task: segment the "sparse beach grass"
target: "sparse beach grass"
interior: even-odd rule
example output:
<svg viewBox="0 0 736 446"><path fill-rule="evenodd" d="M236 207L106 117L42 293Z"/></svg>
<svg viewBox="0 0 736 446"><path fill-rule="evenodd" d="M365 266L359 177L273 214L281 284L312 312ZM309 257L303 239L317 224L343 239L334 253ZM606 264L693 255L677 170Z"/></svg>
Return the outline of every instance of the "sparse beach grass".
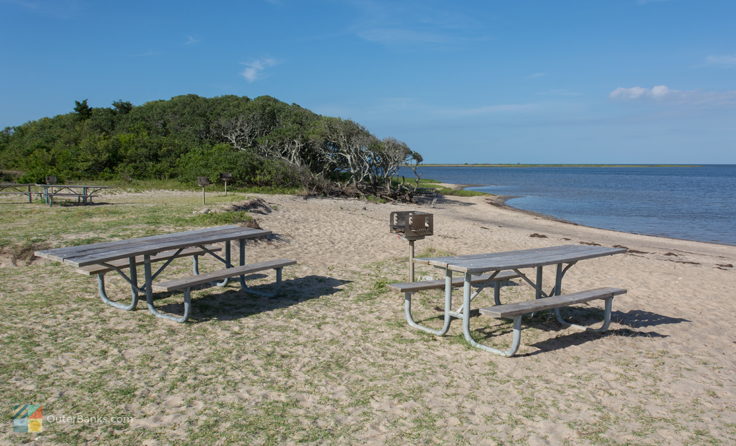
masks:
<svg viewBox="0 0 736 446"><path fill-rule="evenodd" d="M614 321L609 334L597 335L562 329L544 312L526 320L519 358L501 358L472 348L464 341L457 321L446 337L437 337L409 328L403 318L403 297L386 286L407 279L406 244L387 233L388 212L411 206L282 196L263 196L275 211L267 215L203 211L252 198L247 194L209 195L205 206L196 192L160 192L110 195L94 206L54 206L1 203L0 329L2 346L0 399L5 405L0 443L157 445L172 444L392 444L660 444L667 438L674 444L733 444L736 440L733 337L721 330L734 322L733 307L718 319L712 311L730 303L719 291L733 282L729 272L702 265L676 264L647 247L648 255L623 255L581 265L565 280L571 288L599 283L629 287L629 295L614 302ZM68 265L31 259L29 250L156 234L253 219L279 237L248 245L250 259L295 258L300 264L285 270L283 292L272 300L243 293L235 284L194 292L192 321L181 325L151 317L143 303L130 313L100 303L94 278L77 274ZM470 201L460 203L444 202L435 211L436 235L418 243L418 256L435 256L528 247L533 243L562 244L562 237L589 241L591 233L571 233L558 222L537 223L534 217L488 206L497 225L480 226L462 216ZM80 422L46 421L43 434L11 433L10 406L27 403L42 404L45 417L82 417ZM492 346L506 347L511 338L510 322L477 316L473 321L474 336ZM429 325L440 326L441 293L423 292L415 297L416 316ZM534 291L518 282L503 288L503 301L527 300ZM705 316L692 312L692 299L680 302L679 294L702 295L706 288ZM574 310L589 324L601 317L600 304ZM109 294L126 299L130 290L110 274ZM191 271L188 259L177 259L169 272L172 277ZM178 312L182 295L172 294L156 304ZM437 270L421 266L416 276L439 278ZM491 305L492 297L486 291L473 306ZM674 279L698 274L700 285ZM506 214L520 220L521 230L504 221ZM528 233L546 230L549 239L529 238ZM203 260L203 271L216 267L215 261ZM264 277L255 284L265 284L273 279ZM109 417L106 423L89 417Z"/></svg>

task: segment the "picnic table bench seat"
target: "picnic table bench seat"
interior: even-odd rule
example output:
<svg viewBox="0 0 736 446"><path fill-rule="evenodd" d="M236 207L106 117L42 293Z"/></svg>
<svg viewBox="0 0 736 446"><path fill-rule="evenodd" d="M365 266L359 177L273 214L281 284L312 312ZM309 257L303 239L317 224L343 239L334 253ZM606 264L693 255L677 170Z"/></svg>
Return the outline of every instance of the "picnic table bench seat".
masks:
<svg viewBox="0 0 736 446"><path fill-rule="evenodd" d="M167 292L191 288L200 285L205 284L227 278L249 274L270 269L275 269L277 273L277 285L281 280L281 272L284 267L296 264L296 260L284 259L278 259L255 263L218 270L209 273L201 274L183 278L174 279L163 282L153 284L153 290Z"/></svg>
<svg viewBox="0 0 736 446"><path fill-rule="evenodd" d="M178 317L165 314L165 318L179 322L184 322L188 319L191 312L191 289L199 285L208 284L209 287L218 280L232 278L230 277L240 276L241 287L251 293L271 297L277 294L282 281L282 271L285 266L297 264L295 260L285 259L279 259L255 263L222 269L208 273L156 283L153 283L151 290L167 292L183 290L184 298L184 307L182 316ZM249 289L244 280L244 275L266 270L273 269L276 271L276 281L273 293L268 295Z"/></svg>
<svg viewBox="0 0 736 446"><path fill-rule="evenodd" d="M388 286L402 292L410 292L412 293L425 290L436 289L441 289L445 287L445 279L414 282L408 282L389 284ZM472 276L471 284L476 285L491 281L501 282L510 280L519 277L519 274L512 271L502 271L490 280L491 274L476 275ZM452 279L452 287L458 287L463 286L464 282L464 277L457 277Z"/></svg>
<svg viewBox="0 0 736 446"><path fill-rule="evenodd" d="M513 338L511 348L503 352L486 346L491 351L507 356L513 356L518 350L521 338L521 320L523 315L545 310L553 310L557 321L565 327L574 327L590 331L602 332L607 330L610 323L613 297L624 294L628 291L620 288L604 287L562 295L556 295L533 300L481 308L480 314L496 318L512 318L514 322L513 329ZM560 308L599 299L605 300L605 305L603 325L598 328L585 327L567 322L561 317Z"/></svg>
<svg viewBox="0 0 736 446"><path fill-rule="evenodd" d="M460 317L463 306L454 311L450 308L452 298L451 294L445 291L445 320L444 327L438 330L422 325L414 320L412 313L412 295L417 292L426 290L439 289L445 289L445 280L431 280L427 281L394 283L387 286L404 293L404 310L407 323L411 326L432 334L441 335L445 333L449 326L450 317ZM478 289L471 299L475 298L485 287L493 286L494 292L494 302L500 305L500 292L502 283L506 282L512 279L519 277L519 273L512 271L501 271L496 273L477 275L471 275L470 285L478 287ZM454 289L464 285L464 277L451 278L451 284Z"/></svg>

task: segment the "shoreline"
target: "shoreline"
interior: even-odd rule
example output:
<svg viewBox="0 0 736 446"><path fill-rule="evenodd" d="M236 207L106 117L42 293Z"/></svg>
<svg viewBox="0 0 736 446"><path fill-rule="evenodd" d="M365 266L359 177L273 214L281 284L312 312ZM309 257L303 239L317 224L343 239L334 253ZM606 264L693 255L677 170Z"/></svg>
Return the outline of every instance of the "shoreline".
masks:
<svg viewBox="0 0 736 446"><path fill-rule="evenodd" d="M575 167L588 168L592 167L611 168L651 168L674 167L702 167L706 165L702 164L494 164L490 163L460 164L445 164L441 163L433 164L424 164L423 162L422 167L488 167L511 168L555 167Z"/></svg>
<svg viewBox="0 0 736 446"><path fill-rule="evenodd" d="M486 195L484 202L492 206L535 217L542 218L546 220L581 227L614 232L621 234L627 234L637 236L654 237L658 239L700 243L717 246L732 247L736 247L736 244L732 244L682 238L660 235L632 232L608 228L587 225L568 220L548 214L519 208L513 206L507 203L507 201L516 198L520 198L520 196L510 195L499 195L481 191L477 191ZM464 190L470 187L481 187L484 185L467 184L437 183L443 186L455 190Z"/></svg>

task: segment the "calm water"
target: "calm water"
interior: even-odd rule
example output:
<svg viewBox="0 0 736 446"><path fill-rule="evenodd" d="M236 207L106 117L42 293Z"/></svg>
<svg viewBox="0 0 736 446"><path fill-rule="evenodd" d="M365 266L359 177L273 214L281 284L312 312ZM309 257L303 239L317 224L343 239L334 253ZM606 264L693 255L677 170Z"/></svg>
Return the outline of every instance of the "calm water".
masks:
<svg viewBox="0 0 736 446"><path fill-rule="evenodd" d="M736 245L736 165L708 165L700 167L542 167L520 168L468 167L424 167L419 170L422 177L449 183L484 185L473 189L500 195L517 197L506 202L511 206L553 216L585 225L635 233ZM407 169L400 173L411 178L411 172Z"/></svg>

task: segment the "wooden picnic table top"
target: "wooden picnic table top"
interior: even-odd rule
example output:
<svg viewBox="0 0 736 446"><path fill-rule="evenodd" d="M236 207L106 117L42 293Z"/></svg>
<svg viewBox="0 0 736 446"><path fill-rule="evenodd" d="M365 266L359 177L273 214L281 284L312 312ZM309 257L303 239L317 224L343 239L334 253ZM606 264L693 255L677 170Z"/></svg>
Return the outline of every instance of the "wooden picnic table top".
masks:
<svg viewBox="0 0 736 446"><path fill-rule="evenodd" d="M256 229L235 225L225 225L216 227L130 239L59 248L34 252L36 256L69 264L78 268L85 266L107 262L119 259L148 254L151 255L161 251L176 249L215 243L232 240L262 238L270 235L271 231Z"/></svg>
<svg viewBox="0 0 736 446"><path fill-rule="evenodd" d="M108 186L88 185L76 185L56 184L35 184L36 186L43 187L58 187L62 188L66 187L71 188L92 188L101 189L112 188L112 186Z"/></svg>
<svg viewBox="0 0 736 446"><path fill-rule="evenodd" d="M581 260L617 254L626 252L625 248L610 248L598 246L578 245L564 245L551 247L492 253L458 256L427 258L415 258L414 263L427 264L455 271L474 274L491 271L496 271L543 266L555 264L575 262Z"/></svg>

